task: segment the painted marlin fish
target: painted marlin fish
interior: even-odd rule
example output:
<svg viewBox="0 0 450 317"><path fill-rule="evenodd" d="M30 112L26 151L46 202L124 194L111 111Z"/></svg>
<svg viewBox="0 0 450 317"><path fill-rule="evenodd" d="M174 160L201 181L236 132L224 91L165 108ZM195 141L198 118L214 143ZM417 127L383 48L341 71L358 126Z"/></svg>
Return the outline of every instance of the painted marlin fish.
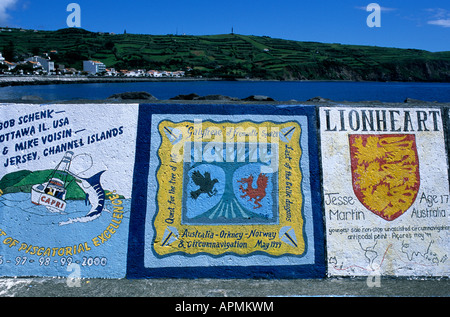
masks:
<svg viewBox="0 0 450 317"><path fill-rule="evenodd" d="M103 211L105 204L105 193L100 182L101 175L106 171L102 171L87 179L85 178L78 178L81 180L82 188L86 194L86 198L89 202L91 206L91 210L86 214L86 217L93 217L99 215Z"/></svg>
<svg viewBox="0 0 450 317"><path fill-rule="evenodd" d="M86 202L88 201L91 206L90 210L85 216L69 220L65 222L60 222L59 225L65 225L77 222L88 222L98 218L105 209L105 200L106 196L101 184L100 179L102 175L105 171L102 171L94 175L89 178L84 178L77 176L78 182L81 182L81 187L86 194Z"/></svg>

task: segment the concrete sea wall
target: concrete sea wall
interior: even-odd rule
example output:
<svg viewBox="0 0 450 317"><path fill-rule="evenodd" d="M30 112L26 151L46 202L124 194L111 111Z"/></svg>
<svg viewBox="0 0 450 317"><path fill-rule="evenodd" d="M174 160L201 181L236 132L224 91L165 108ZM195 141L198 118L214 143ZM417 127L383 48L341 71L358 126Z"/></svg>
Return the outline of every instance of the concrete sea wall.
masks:
<svg viewBox="0 0 450 317"><path fill-rule="evenodd" d="M0 104L0 276L48 276L94 278L322 278L340 276L448 277L450 272L449 115L449 104L369 104L228 102L221 104L210 102L166 102L147 104L108 102L68 104Z"/></svg>

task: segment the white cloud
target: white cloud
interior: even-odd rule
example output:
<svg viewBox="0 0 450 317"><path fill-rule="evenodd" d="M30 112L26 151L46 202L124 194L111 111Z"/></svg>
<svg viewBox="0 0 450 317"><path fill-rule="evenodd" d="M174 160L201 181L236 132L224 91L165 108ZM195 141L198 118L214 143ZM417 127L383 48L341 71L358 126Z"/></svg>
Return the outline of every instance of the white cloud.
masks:
<svg viewBox="0 0 450 317"><path fill-rule="evenodd" d="M396 9L398 8L383 7L381 7L381 11L384 12L390 12L398 10Z"/></svg>
<svg viewBox="0 0 450 317"><path fill-rule="evenodd" d="M7 23L10 17L10 16L7 11L12 8L14 8L14 7L18 0L0 0L0 24L2 24Z"/></svg>
<svg viewBox="0 0 450 317"><path fill-rule="evenodd" d="M432 20L427 22L428 24L435 25L443 27L450 28L450 19L440 19L436 20Z"/></svg>
<svg viewBox="0 0 450 317"><path fill-rule="evenodd" d="M384 12L390 12L395 11L398 9L396 8L384 7L380 6L381 11ZM361 10L367 11L367 6L357 6L354 8Z"/></svg>
<svg viewBox="0 0 450 317"><path fill-rule="evenodd" d="M427 24L439 26L444 27L450 27L450 11L440 8L432 8L424 10L431 14L430 20L427 23Z"/></svg>
<svg viewBox="0 0 450 317"><path fill-rule="evenodd" d="M450 12L448 10L441 8L427 8L429 9L425 9L425 11L430 13L432 18L438 19L445 18L449 16L450 16Z"/></svg>

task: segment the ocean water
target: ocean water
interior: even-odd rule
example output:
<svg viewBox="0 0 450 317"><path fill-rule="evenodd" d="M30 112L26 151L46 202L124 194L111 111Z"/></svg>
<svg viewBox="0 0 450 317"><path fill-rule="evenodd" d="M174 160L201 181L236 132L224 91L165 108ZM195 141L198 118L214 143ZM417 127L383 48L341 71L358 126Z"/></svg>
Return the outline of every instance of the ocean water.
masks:
<svg viewBox="0 0 450 317"><path fill-rule="evenodd" d="M77 84L0 87L0 100L16 100L29 95L39 96L45 100L74 100L85 99L98 100L105 99L114 94L133 91L146 91L161 100L168 99L177 95L195 93L201 96L219 94L242 99L252 95L263 95L268 96L278 101L287 101L291 100L304 101L317 96L341 102L347 101L351 102L370 101L393 102L402 102L407 98L415 99L432 102L450 102L450 83L405 83L391 82L387 83L373 82L303 82L263 81L259 82L245 81L241 82L233 81L203 81L181 82L146 82L124 83Z"/></svg>

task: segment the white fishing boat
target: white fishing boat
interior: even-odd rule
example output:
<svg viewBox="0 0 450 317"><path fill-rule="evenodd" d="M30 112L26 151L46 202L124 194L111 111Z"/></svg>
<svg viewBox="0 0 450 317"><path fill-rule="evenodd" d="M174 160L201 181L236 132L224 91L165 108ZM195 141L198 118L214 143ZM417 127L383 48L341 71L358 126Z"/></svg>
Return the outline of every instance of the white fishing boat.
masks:
<svg viewBox="0 0 450 317"><path fill-rule="evenodd" d="M68 183L67 180L72 159L74 153L69 151L64 156L60 162L48 177L48 181L41 184L34 185L31 190L31 201L36 205L41 205L46 207L51 212L56 212L60 213L64 211L66 207L66 196Z"/></svg>

